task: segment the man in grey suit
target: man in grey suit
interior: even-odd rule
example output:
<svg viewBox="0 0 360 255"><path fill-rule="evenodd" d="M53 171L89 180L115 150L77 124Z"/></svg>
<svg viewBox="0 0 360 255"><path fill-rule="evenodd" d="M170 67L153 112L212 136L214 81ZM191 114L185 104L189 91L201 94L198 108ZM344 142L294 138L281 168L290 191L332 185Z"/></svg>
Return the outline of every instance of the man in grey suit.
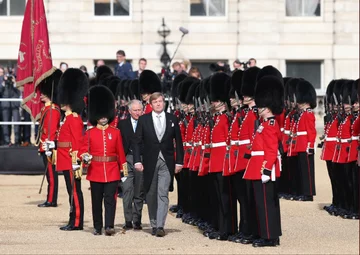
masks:
<svg viewBox="0 0 360 255"><path fill-rule="evenodd" d="M150 96L150 101L153 111L140 117L138 123L135 135L133 146L135 169L139 171L143 171L144 177L144 189L146 193L146 199L148 207L150 222L152 229L152 234L161 237L165 236L164 227L168 210L169 201L168 192L173 190L173 180L174 174L180 172L182 168L184 153L179 125L177 119L174 115L164 112L165 103L163 94L156 92ZM143 163L141 163L140 155L141 149L141 145L143 145Z"/></svg>
<svg viewBox="0 0 360 255"><path fill-rule="evenodd" d="M130 117L124 120L119 121L118 128L121 132L124 151L128 165L128 176L122 179L121 186L123 193L123 205L125 220L125 224L122 228L126 230L134 228L134 230L142 230L141 222L143 203L145 196L143 186L143 173L139 171L135 171L134 167L134 163L132 145L139 117L143 114L143 107L142 103L138 100L132 100L128 106L130 115ZM142 154L141 148L139 153Z"/></svg>

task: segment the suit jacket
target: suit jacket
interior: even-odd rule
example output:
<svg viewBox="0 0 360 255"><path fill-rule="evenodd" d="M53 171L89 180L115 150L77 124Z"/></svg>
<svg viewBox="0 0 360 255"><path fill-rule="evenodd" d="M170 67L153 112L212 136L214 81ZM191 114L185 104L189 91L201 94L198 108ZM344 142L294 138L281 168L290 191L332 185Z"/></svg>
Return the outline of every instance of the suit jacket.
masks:
<svg viewBox="0 0 360 255"><path fill-rule="evenodd" d="M133 154L132 149L133 151L133 146L132 146L135 135L131 121L131 120L130 116L129 118L122 120L120 120L117 126L117 127L121 132L123 144L125 155L132 154ZM140 145L140 155L142 155L142 145Z"/></svg>
<svg viewBox="0 0 360 255"><path fill-rule="evenodd" d="M134 74L132 69L132 65L130 63L126 62L123 62L125 63L121 66L118 64L117 64L114 69L116 77L117 76L121 79L134 79Z"/></svg>
<svg viewBox="0 0 360 255"><path fill-rule="evenodd" d="M134 163L141 162L140 155L140 150L142 143L144 147L143 149L144 183L144 188L146 192L149 190L155 170L156 165L160 151L161 151L171 175L171 181L169 191L173 191L173 180L175 169L175 164L183 165L184 152L179 125L177 119L173 114L165 113L166 128L161 141L158 140L152 118L152 113L148 113L140 117L138 122L133 145Z"/></svg>

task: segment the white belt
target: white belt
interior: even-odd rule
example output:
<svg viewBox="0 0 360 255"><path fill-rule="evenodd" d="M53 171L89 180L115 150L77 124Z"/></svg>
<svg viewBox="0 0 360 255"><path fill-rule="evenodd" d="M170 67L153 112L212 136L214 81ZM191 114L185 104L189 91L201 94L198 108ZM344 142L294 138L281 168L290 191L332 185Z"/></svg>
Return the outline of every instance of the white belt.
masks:
<svg viewBox="0 0 360 255"><path fill-rule="evenodd" d="M280 131L283 132L284 130L284 128L280 128Z"/></svg>
<svg viewBox="0 0 360 255"><path fill-rule="evenodd" d="M348 141L352 139L350 138L346 139L339 139L338 141L341 143L347 143L350 142Z"/></svg>
<svg viewBox="0 0 360 255"><path fill-rule="evenodd" d="M189 143L185 142L184 141L183 146L192 146L192 143Z"/></svg>
<svg viewBox="0 0 360 255"><path fill-rule="evenodd" d="M359 136L352 136L351 139L354 140L359 140Z"/></svg>
<svg viewBox="0 0 360 255"><path fill-rule="evenodd" d="M231 140L230 144L233 145L239 145L250 144L250 139L245 139L247 140Z"/></svg>
<svg viewBox="0 0 360 255"><path fill-rule="evenodd" d="M197 146L201 145L201 142L197 143L194 143L193 145L194 147Z"/></svg>
<svg viewBox="0 0 360 255"><path fill-rule="evenodd" d="M251 151L251 156L263 156L264 155L264 151Z"/></svg>
<svg viewBox="0 0 360 255"><path fill-rule="evenodd" d="M290 134L290 130L284 130L284 134L289 135Z"/></svg>
<svg viewBox="0 0 360 255"><path fill-rule="evenodd" d="M211 144L211 148L215 148L225 146L227 146L227 143L225 142L220 142L218 143L213 143Z"/></svg>
<svg viewBox="0 0 360 255"><path fill-rule="evenodd" d="M205 147L210 145L208 144L204 144L206 145L202 145L201 148L203 150L207 149Z"/></svg>
<svg viewBox="0 0 360 255"><path fill-rule="evenodd" d="M297 132L296 135L298 136L307 135L307 131L299 131L301 132Z"/></svg>
<svg viewBox="0 0 360 255"><path fill-rule="evenodd" d="M337 141L336 137L326 137L325 140L328 141Z"/></svg>

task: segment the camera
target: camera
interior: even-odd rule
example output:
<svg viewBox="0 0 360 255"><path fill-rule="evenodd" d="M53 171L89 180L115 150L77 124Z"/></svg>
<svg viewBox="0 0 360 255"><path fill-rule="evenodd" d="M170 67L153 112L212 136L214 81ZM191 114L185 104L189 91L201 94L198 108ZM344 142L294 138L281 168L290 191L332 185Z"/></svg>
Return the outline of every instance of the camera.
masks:
<svg viewBox="0 0 360 255"><path fill-rule="evenodd" d="M11 87L14 86L15 80L15 78L13 68L8 66L7 69L8 71L4 78L5 78L4 80L5 82L5 86Z"/></svg>

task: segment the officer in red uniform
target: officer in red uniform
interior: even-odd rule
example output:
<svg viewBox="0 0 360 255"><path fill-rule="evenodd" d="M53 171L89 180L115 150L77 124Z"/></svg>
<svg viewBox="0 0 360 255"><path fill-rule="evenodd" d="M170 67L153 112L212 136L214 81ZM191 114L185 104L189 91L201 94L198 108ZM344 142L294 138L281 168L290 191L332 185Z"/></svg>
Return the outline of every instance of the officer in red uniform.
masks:
<svg viewBox="0 0 360 255"><path fill-rule="evenodd" d="M249 197L252 197L251 204L252 218L251 216L252 239L250 243L255 247L276 246L280 244L279 238L282 234L281 231L280 206L277 192L275 182L280 170L279 144L281 136L279 127L275 119L275 115L279 114L283 111L284 99L284 91L282 81L274 76L265 76L257 82L255 94L255 101L259 110L259 114L263 121L258 127L256 131L252 142L251 157L246 168L244 175L244 179L249 180Z"/></svg>
<svg viewBox="0 0 360 255"><path fill-rule="evenodd" d="M230 124L226 109L227 109L228 98L230 87L230 78L227 74L220 72L212 75L210 82L210 99L212 107L215 111L214 126L211 131L210 140L210 146L211 150L210 155L209 172L212 182L212 186L215 191L215 195L213 198L214 205L213 209L214 217L217 217L217 225L214 226L216 231L209 234L209 239L227 240L229 236L237 232L237 222L231 217L236 214L235 198L232 195L232 191L230 182L230 178L227 173L228 169L225 168L225 164L227 149L227 142Z"/></svg>
<svg viewBox="0 0 360 255"><path fill-rule="evenodd" d="M52 152L46 146L45 140L54 141L56 137L58 130L60 126L60 121L61 115L59 106L56 103L57 89L58 83L62 73L58 68L55 72L41 82L39 85L41 95L40 97L41 101L46 104L41 111L40 123L36 140L36 142L39 146L39 152L43 160L46 170L46 178L48 183L47 194L47 200L43 203L38 205L38 207L57 207L58 187L58 175L55 169L54 161L55 157Z"/></svg>
<svg viewBox="0 0 360 255"><path fill-rule="evenodd" d="M59 130L56 146L57 148L56 170L64 172L63 173L69 198L70 208L69 221L67 225L60 228L62 230L68 231L77 230L82 230L83 228L84 205L83 196L81 188L81 182L82 170L80 166L80 161L78 153L82 143L83 135L83 122L81 118L81 114L85 106L84 98L88 88L88 79L80 69L68 68L63 74L59 82L58 102L61 106L61 110L65 111L65 117L62 125ZM55 147L54 141L48 141L47 144L50 149Z"/></svg>
<svg viewBox="0 0 360 255"><path fill-rule="evenodd" d="M93 217L94 235L101 235L103 226L105 228L105 235L110 236L115 234L114 225L116 207L117 191L118 183L122 174L123 178L127 176L127 165L122 142L122 138L119 130L109 125L114 118L115 113L114 97L109 89L104 86L95 86L90 89L88 98L89 98L88 104L89 120L93 127L87 130L84 137L82 146L79 152L80 156L85 165L88 165L87 180L90 180L91 190L92 211ZM105 225L103 225L103 220L102 209L103 199L105 210Z"/></svg>
<svg viewBox="0 0 360 255"><path fill-rule="evenodd" d="M144 103L144 114L150 113L152 112L152 108L149 102L149 99L152 93L159 92L163 91L162 90L161 84L157 74L150 70L145 70L140 74L139 81L140 92L142 99Z"/></svg>
<svg viewBox="0 0 360 255"><path fill-rule="evenodd" d="M297 154L298 165L297 174L295 177L297 180L299 191L298 201L313 201L313 196L316 196L315 184L314 153L314 149L316 138L316 132L315 115L313 110L316 106L316 92L313 86L307 81L301 79L296 88L296 94L297 104L299 111L299 118L294 128L292 140L294 145L294 150Z"/></svg>

